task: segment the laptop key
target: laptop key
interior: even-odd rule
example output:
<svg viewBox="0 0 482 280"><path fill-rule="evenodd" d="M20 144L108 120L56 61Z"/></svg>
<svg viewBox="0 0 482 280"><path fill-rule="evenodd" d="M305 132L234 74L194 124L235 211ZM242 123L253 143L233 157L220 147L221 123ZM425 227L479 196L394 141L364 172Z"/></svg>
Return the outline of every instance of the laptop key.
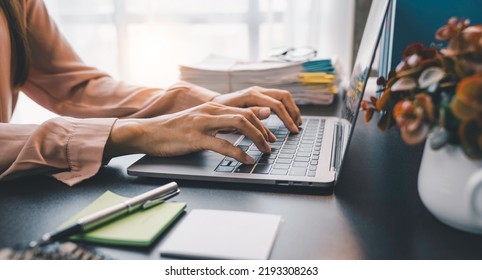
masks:
<svg viewBox="0 0 482 280"><path fill-rule="evenodd" d="M252 140L250 140L250 139L246 137L242 139L241 142L239 142L238 146L251 146L249 145L253 144Z"/></svg>
<svg viewBox="0 0 482 280"><path fill-rule="evenodd" d="M288 170L290 168L290 164L282 164L276 163L278 164L275 164L273 168L276 169L284 169Z"/></svg>
<svg viewBox="0 0 482 280"><path fill-rule="evenodd" d="M279 158L276 162L276 163L285 164L291 164L292 160L290 159Z"/></svg>
<svg viewBox="0 0 482 280"><path fill-rule="evenodd" d="M306 168L297 167L293 167L292 169L291 167L290 174L292 176L305 176L306 172Z"/></svg>
<svg viewBox="0 0 482 280"><path fill-rule="evenodd" d="M251 151L254 152L259 152L259 149L254 145L250 147L252 148L249 149L250 153Z"/></svg>
<svg viewBox="0 0 482 280"><path fill-rule="evenodd" d="M316 172L314 171L309 171L308 174L309 177L315 177L316 176Z"/></svg>
<svg viewBox="0 0 482 280"><path fill-rule="evenodd" d="M275 161L275 159L264 158L260 158L258 162L260 164L273 164Z"/></svg>
<svg viewBox="0 0 482 280"><path fill-rule="evenodd" d="M284 138L288 136L288 133L284 133L276 132L274 135L278 138Z"/></svg>
<svg viewBox="0 0 482 280"><path fill-rule="evenodd" d="M256 158L261 156L262 154L261 152L257 151L251 151L247 153L248 155L256 159Z"/></svg>
<svg viewBox="0 0 482 280"><path fill-rule="evenodd" d="M214 170L217 172L224 172L231 173L234 169L236 167L232 166L219 166Z"/></svg>
<svg viewBox="0 0 482 280"><path fill-rule="evenodd" d="M253 170L254 165L240 164L242 165L240 165L236 168L234 172L237 173L251 173L252 168Z"/></svg>
<svg viewBox="0 0 482 280"><path fill-rule="evenodd" d="M270 174L273 175L287 175L288 171L289 170L279 169L273 169Z"/></svg>
<svg viewBox="0 0 482 280"><path fill-rule="evenodd" d="M310 157L311 155L311 153L309 152L305 152L301 151L297 153L296 156L299 157Z"/></svg>
<svg viewBox="0 0 482 280"><path fill-rule="evenodd" d="M307 157L298 156L293 160L296 162L309 162L309 159L311 158Z"/></svg>
<svg viewBox="0 0 482 280"><path fill-rule="evenodd" d="M292 143L286 142L284 146L284 148L295 149L297 148L298 144L296 143Z"/></svg>
<svg viewBox="0 0 482 280"><path fill-rule="evenodd" d="M243 149L244 152L248 151L248 150L250 146L244 145L238 145L239 149L240 147L242 151Z"/></svg>
<svg viewBox="0 0 482 280"><path fill-rule="evenodd" d="M309 167L309 171L316 171L317 170L317 166L310 165L312 166Z"/></svg>
<svg viewBox="0 0 482 280"><path fill-rule="evenodd" d="M283 148L281 151L281 154L295 154L296 150L294 149L287 149Z"/></svg>
<svg viewBox="0 0 482 280"><path fill-rule="evenodd" d="M292 154L279 154L278 158L291 159L295 156Z"/></svg>
<svg viewBox="0 0 482 280"><path fill-rule="evenodd" d="M303 167L307 168L308 167L308 163L306 162L295 162L294 164L293 162L293 167Z"/></svg>
<svg viewBox="0 0 482 280"><path fill-rule="evenodd" d="M265 165L258 164L255 168L252 173L257 174L269 174L270 171L272 167L272 165Z"/></svg>

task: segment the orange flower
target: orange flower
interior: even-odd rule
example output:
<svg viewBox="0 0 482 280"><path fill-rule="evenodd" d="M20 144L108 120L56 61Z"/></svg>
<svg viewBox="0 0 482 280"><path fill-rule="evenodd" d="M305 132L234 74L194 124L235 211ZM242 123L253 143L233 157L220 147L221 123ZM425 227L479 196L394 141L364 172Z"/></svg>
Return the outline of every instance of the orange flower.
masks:
<svg viewBox="0 0 482 280"><path fill-rule="evenodd" d="M373 97L370 97L370 101L366 100L367 99L362 100L362 102L361 106L363 111L365 111L365 122L368 123L372 118L375 111L377 111L376 106L373 104L376 104L377 100L378 99L372 96Z"/></svg>
<svg viewBox="0 0 482 280"><path fill-rule="evenodd" d="M469 157L478 158L482 157L482 71L465 78L457 85L456 94L451 104L451 108L454 115L462 121L458 132L462 146L465 152Z"/></svg>
<svg viewBox="0 0 482 280"><path fill-rule="evenodd" d="M470 23L468 19L460 19L453 17L447 22L448 23L437 31L435 36L437 40L444 41L449 41L448 47L442 51L443 54L449 56L458 55L464 52L468 48L468 43L464 39L462 34L463 30L467 28Z"/></svg>
<svg viewBox="0 0 482 280"><path fill-rule="evenodd" d="M471 76L467 77L460 81L456 89L456 95L453 100L451 104L451 108L454 115L458 118L463 121L468 121L472 119L477 118L482 110L482 71L481 71Z"/></svg>
<svg viewBox="0 0 482 280"><path fill-rule="evenodd" d="M413 101L405 99L396 104L393 110L393 115L397 124L400 128L403 140L409 144L418 144L425 140L429 132L431 123L434 118L434 107L430 96L424 93L416 95Z"/></svg>

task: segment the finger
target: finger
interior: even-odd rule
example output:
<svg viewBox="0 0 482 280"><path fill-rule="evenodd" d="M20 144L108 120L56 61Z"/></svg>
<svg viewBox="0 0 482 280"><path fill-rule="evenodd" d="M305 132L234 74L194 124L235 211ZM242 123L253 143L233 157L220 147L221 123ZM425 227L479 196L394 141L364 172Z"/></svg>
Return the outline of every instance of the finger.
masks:
<svg viewBox="0 0 482 280"><path fill-rule="evenodd" d="M286 108L282 102L276 99L264 94L260 92L256 92L249 96L250 100L249 103L258 105L270 107L278 116L284 124L290 131L294 133L298 133L299 131L298 127L293 120L286 109Z"/></svg>
<svg viewBox="0 0 482 280"><path fill-rule="evenodd" d="M269 107L249 107L250 110L261 120L261 119L265 119L269 117L271 113L271 111ZM265 126L264 127L265 131L268 136L268 139L267 140L271 142L275 142L277 139L275 135Z"/></svg>
<svg viewBox="0 0 482 280"><path fill-rule="evenodd" d="M266 119L270 116L271 112L271 109L268 107L249 107L248 109L252 111L258 118L258 119L262 120ZM263 124L264 129L267 136L266 140L270 142L275 142L277 139L273 133Z"/></svg>
<svg viewBox="0 0 482 280"><path fill-rule="evenodd" d="M220 108L214 113L219 114L238 114L243 116L252 124L262 133L264 138L266 141L270 141L270 136L268 132L267 133L267 129L257 116L257 115L261 114L266 114L266 112L260 113L263 109L259 107L256 107L259 109L250 109L233 107L227 106L223 106L223 108ZM258 113L254 113L253 110L257 112Z"/></svg>
<svg viewBox="0 0 482 280"><path fill-rule="evenodd" d="M277 141L277 137L267 128L266 128L267 130L268 135L269 133L269 140L272 144L273 143Z"/></svg>
<svg viewBox="0 0 482 280"><path fill-rule="evenodd" d="M209 136L205 136L208 138L203 139L204 145L201 146L205 149L213 151L235 159L240 162L247 164L254 164L255 160L238 147L234 146L230 142L223 139L218 138Z"/></svg>
<svg viewBox="0 0 482 280"><path fill-rule="evenodd" d="M269 117L271 113L271 109L268 107L249 107L250 110L261 120L263 120Z"/></svg>
<svg viewBox="0 0 482 280"><path fill-rule="evenodd" d="M267 95L282 102L284 104L293 120L299 125L303 124L302 123L301 118L301 113L293 98L291 93L288 91L272 89L268 89L262 88L260 89L261 93L262 93Z"/></svg>
<svg viewBox="0 0 482 280"><path fill-rule="evenodd" d="M257 146L259 150L265 153L270 153L271 149L268 142L264 137L263 133L242 115L238 114L231 115L222 115L218 116L216 120L208 124L208 128L216 130L223 130L227 128L233 128L237 130L247 137L251 139L256 146Z"/></svg>

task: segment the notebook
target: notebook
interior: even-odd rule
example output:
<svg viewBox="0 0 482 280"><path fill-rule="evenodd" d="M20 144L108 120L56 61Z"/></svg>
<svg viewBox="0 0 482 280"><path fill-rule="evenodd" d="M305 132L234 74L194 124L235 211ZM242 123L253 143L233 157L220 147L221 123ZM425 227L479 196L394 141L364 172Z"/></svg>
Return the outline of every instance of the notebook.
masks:
<svg viewBox="0 0 482 280"><path fill-rule="evenodd" d="M163 243L160 248L161 255L165 256L186 258L193 259L268 259L281 224L281 216L269 214L265 214L237 211L210 210L208 209L196 209L191 211L188 215L180 224L176 226Z"/></svg>
<svg viewBox="0 0 482 280"><path fill-rule="evenodd" d="M152 244L178 216L182 213L186 206L186 203L176 202L165 202L157 206L143 210L140 210L120 218L100 227L85 233L72 236L70 240L78 240L115 245L144 246L148 246ZM128 198L118 195L109 191L107 191L88 206L72 217L58 228L64 228L74 223L80 218L87 216L87 215L124 201Z"/></svg>
<svg viewBox="0 0 482 280"><path fill-rule="evenodd" d="M302 116L303 122L299 134L291 134L276 118L268 120L266 125L277 137L276 143L271 144L271 153L263 154L253 145L251 140L239 134L220 134L216 136L242 148L255 160L255 164L249 165L243 164L229 157L225 157L212 151L205 151L182 156L161 158L146 156L127 168L128 174L138 176L158 177L169 179L182 179L216 181L234 183L244 183L251 187L271 191L282 191L307 194L332 194L352 135L365 89L371 70L387 9L390 0L373 0L372 4L347 91L341 95L336 105L340 106L334 111L339 112L336 116Z"/></svg>

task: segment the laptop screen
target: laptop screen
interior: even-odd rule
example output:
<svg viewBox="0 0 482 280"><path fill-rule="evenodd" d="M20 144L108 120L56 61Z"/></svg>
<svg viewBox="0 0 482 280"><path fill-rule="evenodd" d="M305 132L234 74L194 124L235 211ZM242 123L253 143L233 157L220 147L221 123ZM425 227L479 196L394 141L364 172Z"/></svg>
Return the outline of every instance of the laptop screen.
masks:
<svg viewBox="0 0 482 280"><path fill-rule="evenodd" d="M342 109L342 117L348 121L353 127L359 111L361 102L368 78L370 74L372 64L376 53L376 49L381 36L381 32L390 0L373 0L360 45L350 79L348 89L344 98L344 105Z"/></svg>

